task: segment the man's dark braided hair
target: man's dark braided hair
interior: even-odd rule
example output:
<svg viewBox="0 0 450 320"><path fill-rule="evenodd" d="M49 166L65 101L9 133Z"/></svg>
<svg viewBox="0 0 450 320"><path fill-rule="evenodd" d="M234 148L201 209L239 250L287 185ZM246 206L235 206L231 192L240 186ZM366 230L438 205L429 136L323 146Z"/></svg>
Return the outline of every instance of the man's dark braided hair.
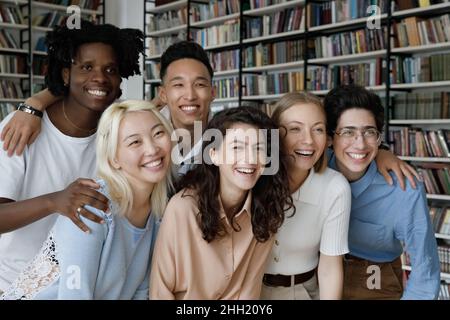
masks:
<svg viewBox="0 0 450 320"><path fill-rule="evenodd" d="M110 24L103 24L97 25L85 20L81 20L81 29L70 29L65 25L56 27L53 31L47 33L46 38L46 44L48 48L48 54L47 58L48 66L48 71L45 79L47 87L53 95L59 96L68 94L68 87L65 87L62 75L62 68L70 68L73 60L76 55L78 47L84 44L98 42L110 45L114 50L118 60L119 75L123 78L127 78L134 75L140 74L139 61L139 55L144 53L144 36L143 32L137 29L121 29Z"/></svg>

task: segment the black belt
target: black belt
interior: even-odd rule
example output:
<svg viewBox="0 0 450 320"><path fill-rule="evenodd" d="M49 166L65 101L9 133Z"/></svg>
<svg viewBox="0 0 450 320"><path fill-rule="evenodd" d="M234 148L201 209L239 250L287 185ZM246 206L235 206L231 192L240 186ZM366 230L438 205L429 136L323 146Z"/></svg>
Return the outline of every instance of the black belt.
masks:
<svg viewBox="0 0 450 320"><path fill-rule="evenodd" d="M271 274L264 274L263 281L263 282L266 286L277 287L277 286L290 287L291 285L291 280L293 276L294 278L294 285L306 282L314 276L316 272L316 268L312 270L301 274L291 275L283 275L279 274L275 275Z"/></svg>

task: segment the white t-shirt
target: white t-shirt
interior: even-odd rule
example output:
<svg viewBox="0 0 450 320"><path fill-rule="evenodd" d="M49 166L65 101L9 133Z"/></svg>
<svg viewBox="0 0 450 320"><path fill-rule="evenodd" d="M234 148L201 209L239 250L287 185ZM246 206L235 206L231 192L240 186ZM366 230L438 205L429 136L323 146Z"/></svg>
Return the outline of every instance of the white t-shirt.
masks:
<svg viewBox="0 0 450 320"><path fill-rule="evenodd" d="M52 124L46 112L44 112L41 132L35 142L30 146L26 148L22 156L8 157L3 149L3 143L0 141L0 198L7 198L16 201L20 201L62 190L79 177L88 178L95 178L95 134L85 138L76 138L64 135ZM57 214L53 214L17 230L0 235L0 290L4 291L18 275L18 274L37 253L45 240L49 231L57 218ZM13 115L9 114L0 124L0 132Z"/></svg>
<svg viewBox="0 0 450 320"><path fill-rule="evenodd" d="M348 232L351 203L351 190L349 184L343 175L332 169L326 168L325 172L318 174L312 169L302 186L292 195L296 211L295 215L291 217L292 212L287 213L283 225L275 236L275 242L264 273L290 275L299 274L312 270L318 265L319 257L319 252L332 256L342 255L349 252L348 245Z"/></svg>

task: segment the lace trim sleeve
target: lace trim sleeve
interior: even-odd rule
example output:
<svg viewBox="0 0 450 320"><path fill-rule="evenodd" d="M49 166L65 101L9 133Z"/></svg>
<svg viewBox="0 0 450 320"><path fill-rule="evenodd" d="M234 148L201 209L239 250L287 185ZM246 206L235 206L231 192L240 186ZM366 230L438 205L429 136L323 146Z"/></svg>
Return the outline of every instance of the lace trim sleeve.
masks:
<svg viewBox="0 0 450 320"><path fill-rule="evenodd" d="M53 234L54 233L50 232L40 251L25 269L21 272L19 276L3 294L0 299L7 300L32 300L39 292L48 287L60 276L60 269L57 257L57 249Z"/></svg>

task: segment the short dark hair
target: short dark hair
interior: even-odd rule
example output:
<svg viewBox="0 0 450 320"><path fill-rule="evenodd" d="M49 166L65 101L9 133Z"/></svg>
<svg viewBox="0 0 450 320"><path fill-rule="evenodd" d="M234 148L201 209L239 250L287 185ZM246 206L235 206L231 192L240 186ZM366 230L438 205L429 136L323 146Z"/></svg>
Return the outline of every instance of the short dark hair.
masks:
<svg viewBox="0 0 450 320"><path fill-rule="evenodd" d="M273 175L262 175L258 180L252 191L251 219L254 236L260 242L266 241L277 231L284 221L285 212L292 208L295 214L295 209L289 188L288 181L287 165L280 156L280 163L278 172ZM220 218L220 205L219 201L220 183L220 175L218 166L203 162L183 176L177 186L177 191L187 188L195 191L198 200L199 216L199 226L206 241L211 242L224 234L225 230ZM207 125L206 131L210 129L218 129L224 137L226 132L233 124L240 123L248 124L260 129L278 129L275 123L262 111L253 107L238 107L236 108L226 109L216 114ZM272 143L270 132L267 136L267 154L271 154ZM211 142L203 141L202 154L206 156L205 150ZM231 224L236 231L240 230L232 217Z"/></svg>
<svg viewBox="0 0 450 320"><path fill-rule="evenodd" d="M118 60L119 75L124 79L136 74L140 74L139 59L139 55L144 53L144 36L143 32L137 29L121 29L110 24L105 24L97 25L85 20L81 20L81 28L69 29L65 24L61 26L57 26L54 30L47 33L46 38L46 44L48 48L48 54L47 58L48 70L45 81L47 86L51 93L57 96L68 95L69 89L65 87L61 72L65 68L70 68L72 61L77 53L77 48L84 44L100 42L111 46L115 52Z"/></svg>
<svg viewBox="0 0 450 320"><path fill-rule="evenodd" d="M162 81L165 75L166 75L167 69L171 63L181 59L194 59L202 63L207 69L209 73L212 81L214 72L210 63L208 56L205 51L200 45L195 42L189 41L182 41L173 44L166 49L161 58L160 74L160 78Z"/></svg>
<svg viewBox="0 0 450 320"><path fill-rule="evenodd" d="M361 86L355 85L343 85L333 89L325 96L324 103L327 119L327 130L329 135L332 136L334 131L335 131L340 117L346 110L356 108L368 110L374 117L377 129L381 132L383 130L384 122L384 109L379 96L371 91L368 90Z"/></svg>

